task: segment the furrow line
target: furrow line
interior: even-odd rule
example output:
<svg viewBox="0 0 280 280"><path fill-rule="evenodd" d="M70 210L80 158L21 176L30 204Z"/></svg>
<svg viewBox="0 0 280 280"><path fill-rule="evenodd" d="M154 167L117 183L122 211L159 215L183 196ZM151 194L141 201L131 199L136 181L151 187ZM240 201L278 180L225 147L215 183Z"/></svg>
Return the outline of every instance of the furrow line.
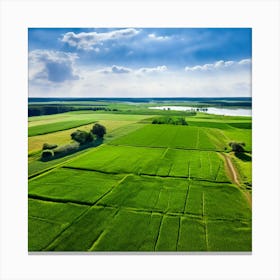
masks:
<svg viewBox="0 0 280 280"><path fill-rule="evenodd" d="M185 214L186 213L186 209L188 197L190 188L190 183L189 181L187 188L185 200L183 213Z"/></svg>
<svg viewBox="0 0 280 280"><path fill-rule="evenodd" d="M181 217L179 217L179 222L178 231L176 245L176 251L178 251L178 245L180 237L181 225Z"/></svg>
<svg viewBox="0 0 280 280"><path fill-rule="evenodd" d="M206 251L209 251L208 236L207 220L206 216L205 215L205 202L204 191L202 194L202 217L204 225L205 235Z"/></svg>
<svg viewBox="0 0 280 280"><path fill-rule="evenodd" d="M158 232L154 246L154 250L152 251L156 251L156 248L160 234L161 229L162 225L163 219L164 216L162 214L160 223L159 227Z"/></svg>
<svg viewBox="0 0 280 280"><path fill-rule="evenodd" d="M120 185L129 175L130 177L130 174L127 174L127 175L123 177L120 181L109 190L96 200L93 204L93 205L97 205L97 203L110 193L114 190L113 189Z"/></svg>

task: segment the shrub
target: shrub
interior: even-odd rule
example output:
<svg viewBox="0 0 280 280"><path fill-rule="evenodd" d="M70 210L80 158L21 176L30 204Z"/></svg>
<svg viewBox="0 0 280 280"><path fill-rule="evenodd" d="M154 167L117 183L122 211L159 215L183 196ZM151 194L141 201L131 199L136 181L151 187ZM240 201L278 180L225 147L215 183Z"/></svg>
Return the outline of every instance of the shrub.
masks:
<svg viewBox="0 0 280 280"><path fill-rule="evenodd" d="M41 158L44 159L49 159L53 157L54 155L54 151L53 150L49 150L45 149L45 151L44 149L41 155Z"/></svg>
<svg viewBox="0 0 280 280"><path fill-rule="evenodd" d="M232 151L237 152L235 153L240 153L246 151L244 150L245 144L245 143L230 142L229 145L232 149Z"/></svg>
<svg viewBox="0 0 280 280"><path fill-rule="evenodd" d="M55 148L58 146L56 144L52 144L44 143L42 149L43 150L50 150Z"/></svg>
<svg viewBox="0 0 280 280"><path fill-rule="evenodd" d="M95 124L94 124L92 129L91 132L92 134L96 135L97 138L101 138L102 139L106 133L106 128L102 125L98 123L97 123Z"/></svg>
<svg viewBox="0 0 280 280"><path fill-rule="evenodd" d="M184 117L159 117L155 119L152 122L152 124L164 124L181 125L188 125Z"/></svg>
<svg viewBox="0 0 280 280"><path fill-rule="evenodd" d="M55 156L60 156L68 154L73 152L79 149L79 145L76 143L72 144L71 144L60 146L53 150Z"/></svg>
<svg viewBox="0 0 280 280"><path fill-rule="evenodd" d="M77 142L81 145L92 142L93 140L93 138L92 134L85 131L79 130L77 130L71 134L71 138Z"/></svg>

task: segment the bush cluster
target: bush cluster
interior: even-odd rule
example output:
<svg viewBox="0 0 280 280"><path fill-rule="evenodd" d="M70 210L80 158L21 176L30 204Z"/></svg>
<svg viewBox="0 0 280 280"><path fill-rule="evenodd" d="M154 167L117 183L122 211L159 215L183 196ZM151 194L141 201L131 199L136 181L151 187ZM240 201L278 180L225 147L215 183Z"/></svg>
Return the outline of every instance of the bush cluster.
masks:
<svg viewBox="0 0 280 280"><path fill-rule="evenodd" d="M180 117L161 117L154 119L152 122L152 124L164 124L181 125L188 125L185 119L186 118Z"/></svg>
<svg viewBox="0 0 280 280"><path fill-rule="evenodd" d="M100 143L100 139L102 140L104 136L106 133L106 128L102 125L98 123L94 124L90 132L79 130L74 131L71 135L72 140L76 141L78 143L70 144L58 147L56 144L52 144L44 143L42 149L41 159L44 160L48 160L66 155L88 147L95 139L98 139L97 143Z"/></svg>
<svg viewBox="0 0 280 280"><path fill-rule="evenodd" d="M244 146L245 148L245 143L241 142L242 143L235 142L231 142L230 141L229 146L233 149L231 150L237 153L240 153L245 151Z"/></svg>
<svg viewBox="0 0 280 280"><path fill-rule="evenodd" d="M80 130L77 130L71 134L71 138L77 142L81 145L83 145L87 143L89 143L93 141L93 135L89 132L84 131Z"/></svg>
<svg viewBox="0 0 280 280"><path fill-rule="evenodd" d="M44 143L42 149L43 150L50 150L55 148L59 145L53 144Z"/></svg>

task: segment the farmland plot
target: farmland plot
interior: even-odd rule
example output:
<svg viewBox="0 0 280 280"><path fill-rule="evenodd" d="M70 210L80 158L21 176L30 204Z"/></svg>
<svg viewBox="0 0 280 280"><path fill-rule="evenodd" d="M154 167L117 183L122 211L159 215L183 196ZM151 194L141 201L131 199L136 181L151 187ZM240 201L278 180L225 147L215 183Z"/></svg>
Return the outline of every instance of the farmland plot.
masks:
<svg viewBox="0 0 280 280"><path fill-rule="evenodd" d="M112 179L112 175L102 175L104 181L120 180L98 200L87 199L88 204L84 205L85 201L84 197L78 197L73 188L67 188L67 183L61 186L64 192L52 192L51 198L47 192L40 193L40 200L30 199L29 206L30 229L29 242L29 250L65 251L212 251L250 250L250 210L242 192L236 187L230 184L212 183L182 179L147 176L128 175L122 178L121 176ZM42 179L54 185L65 181L65 176L69 176L73 170L66 170L62 169L57 170L57 174L50 173L31 181L37 186L31 187L30 194L34 188L47 188ZM98 192L95 187L91 187L84 193L88 197L95 197ZM85 171L77 170L77 178L73 175L73 182L68 181L69 186L77 184L79 171L83 177ZM102 180L98 181L98 175L93 171L92 179L102 190ZM76 204L66 203L65 192L70 197L76 196ZM233 231L237 234L238 238L243 240L239 246ZM225 234L227 242L222 241ZM228 227L223 225L228 223Z"/></svg>
<svg viewBox="0 0 280 280"><path fill-rule="evenodd" d="M185 177L217 181L228 182L229 180L225 173L223 160L216 152L208 151L195 151L170 149L124 146L118 146L104 145L104 146L66 164L67 167L80 168L111 173L128 173L154 175L164 176Z"/></svg>
<svg viewBox="0 0 280 280"><path fill-rule="evenodd" d="M128 130L123 126L117 127L115 131L124 131L118 137L113 136L111 141L107 138L106 143L65 163L60 167L29 180L29 251L186 251L252 251L251 230L251 208L243 189L231 184L225 170L224 160L221 155L229 140L246 141L246 147L250 149L251 130L249 125L237 119L223 124L210 116L211 125L207 127L205 119L194 121L189 126L147 125L143 123L135 128L131 128L135 123L128 124ZM235 163L247 169L240 175L249 179L250 162L242 164L239 158ZM39 125L43 125L44 117L38 120Z"/></svg>
<svg viewBox="0 0 280 280"><path fill-rule="evenodd" d="M80 112L71 112L59 114L48 116L30 117L28 125L28 136L32 136L45 134L53 132L60 131L72 128L77 127L91 123L91 124L98 121L106 121L110 120L117 121L133 121L135 122L149 117L145 115L131 115L113 114L93 113L89 111L84 113L79 111Z"/></svg>
<svg viewBox="0 0 280 280"><path fill-rule="evenodd" d="M62 202L73 202L93 204L105 194L111 190L124 176L122 175L106 176L105 174L93 172L61 168L56 170L29 182L29 196L40 198L58 200Z"/></svg>
<svg viewBox="0 0 280 280"><path fill-rule="evenodd" d="M124 137L122 137L111 142L111 144L118 145L144 146L147 147L161 147L180 148L193 149L216 150L221 149L215 145L204 131L197 127L176 125L148 125Z"/></svg>

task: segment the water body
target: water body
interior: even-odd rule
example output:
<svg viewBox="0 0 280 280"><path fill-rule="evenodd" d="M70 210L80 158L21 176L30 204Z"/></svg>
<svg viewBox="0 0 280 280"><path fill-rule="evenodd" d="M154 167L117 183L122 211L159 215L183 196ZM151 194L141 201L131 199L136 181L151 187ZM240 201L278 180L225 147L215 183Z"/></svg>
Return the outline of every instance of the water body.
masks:
<svg viewBox="0 0 280 280"><path fill-rule="evenodd" d="M211 107L207 107L207 111L205 111L201 110L201 108L192 107L184 106L160 106L156 107L149 107L149 109L169 110L180 111L197 111L198 108L199 110L199 111L205 113L218 115L233 116L252 116L252 109L244 109L240 108L234 109L223 108Z"/></svg>

